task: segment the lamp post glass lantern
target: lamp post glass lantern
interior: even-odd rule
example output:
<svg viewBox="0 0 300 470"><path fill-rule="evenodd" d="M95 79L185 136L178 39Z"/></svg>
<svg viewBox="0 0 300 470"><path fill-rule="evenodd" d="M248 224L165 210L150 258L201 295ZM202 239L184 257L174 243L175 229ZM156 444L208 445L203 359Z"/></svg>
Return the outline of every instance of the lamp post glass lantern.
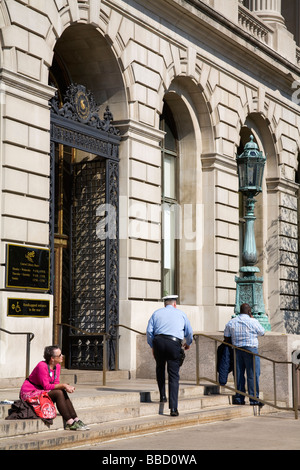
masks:
<svg viewBox="0 0 300 470"><path fill-rule="evenodd" d="M253 140L254 138L251 134L250 140L245 146L243 153L239 156L237 156L237 160L239 181L239 190L247 196L252 197L262 192L262 185L264 170L266 159L262 152L258 150L257 144Z"/></svg>
<svg viewBox="0 0 300 470"><path fill-rule="evenodd" d="M246 198L246 213L245 217L246 226L242 256L244 266L240 268L241 277L236 276L235 279L237 287L236 292L235 314L239 314L240 310L240 305L247 302L251 307L253 316L260 321L266 330L271 330L268 318L265 312L263 297L263 278L254 274L260 270L255 265L257 261L257 255L254 228L254 223L256 219L254 215L254 210L256 199L253 197L262 192L262 186L265 162L266 158L260 150L259 152L258 145L254 142L254 138L251 134L250 140L245 146L242 154L236 157L239 183L239 190Z"/></svg>

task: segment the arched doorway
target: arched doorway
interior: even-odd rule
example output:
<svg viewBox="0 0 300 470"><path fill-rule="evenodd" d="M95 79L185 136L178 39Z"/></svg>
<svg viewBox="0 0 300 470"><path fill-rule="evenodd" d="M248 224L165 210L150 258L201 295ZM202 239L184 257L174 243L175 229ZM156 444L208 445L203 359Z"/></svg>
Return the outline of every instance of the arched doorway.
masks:
<svg viewBox="0 0 300 470"><path fill-rule="evenodd" d="M103 337L100 333L109 332L112 336L108 353L110 368L114 367L113 329L118 320L118 262L119 258L118 243L118 157L119 141L118 130L111 124L112 116L107 107L104 116L104 120L100 120L92 95L81 85L71 85L66 92L63 106L59 107L57 97L51 101L51 177L52 184L51 201L50 235L52 258L52 288L54 296L54 317L55 327L63 322L73 326L77 329L68 328L62 340L67 359L67 364L70 368L101 369L103 354L102 347Z"/></svg>
<svg viewBox="0 0 300 470"><path fill-rule="evenodd" d="M54 297L54 341L61 343L66 357L66 366L70 368L91 369L103 369L103 337L101 333L107 332L111 335L107 345L108 368L113 369L115 361L115 343L114 326L118 321L119 288L118 199L119 173L119 147L120 139L118 131L112 124L112 115L108 106L113 102L113 108L120 118L124 102L121 98L122 82L116 63L108 44L95 28L85 25L74 25L67 29L57 43L49 80L57 89L56 97L51 101L51 192L50 237L52 260L52 290ZM61 323L74 326L61 328ZM100 105L103 119L99 117ZM100 75L95 72L96 66Z"/></svg>

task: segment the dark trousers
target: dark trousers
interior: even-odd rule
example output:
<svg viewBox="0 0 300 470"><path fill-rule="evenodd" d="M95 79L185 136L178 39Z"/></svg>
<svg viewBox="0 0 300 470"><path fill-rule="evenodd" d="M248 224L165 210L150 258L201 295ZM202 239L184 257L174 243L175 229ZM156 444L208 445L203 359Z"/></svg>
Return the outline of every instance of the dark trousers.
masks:
<svg viewBox="0 0 300 470"><path fill-rule="evenodd" d="M237 389L240 391L245 393L245 371L247 376L247 384L248 392L251 396L259 398L259 387L260 365L260 359L259 357L242 350L236 349L236 373ZM244 402L245 396L237 393L235 397L235 401ZM244 349L253 353L257 354L258 352L257 348L245 347L243 345L243 349ZM250 397L250 404L256 400ZM254 360L255 362L255 375L254 372Z"/></svg>
<svg viewBox="0 0 300 470"><path fill-rule="evenodd" d="M169 409L178 409L178 403L179 379L180 358L181 344L171 339L166 338L162 336L156 336L153 341L153 350L156 363L156 375L159 391L161 396L165 396L165 369L167 364L169 397Z"/></svg>
<svg viewBox="0 0 300 470"><path fill-rule="evenodd" d="M48 394L54 404L55 402L60 415L63 417L64 421L68 421L70 418L75 419L77 416L72 403L66 391L58 389L55 389L50 391L49 390Z"/></svg>

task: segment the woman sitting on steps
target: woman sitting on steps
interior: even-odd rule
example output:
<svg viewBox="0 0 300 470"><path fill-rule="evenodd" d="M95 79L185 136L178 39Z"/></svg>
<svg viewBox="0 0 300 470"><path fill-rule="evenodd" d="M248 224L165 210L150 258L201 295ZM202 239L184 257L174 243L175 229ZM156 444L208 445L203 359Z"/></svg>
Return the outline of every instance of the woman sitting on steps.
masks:
<svg viewBox="0 0 300 470"><path fill-rule="evenodd" d="M89 429L77 416L72 403L67 393L72 393L75 391L75 387L68 384L60 384L61 361L64 359L59 346L45 346L44 355L45 361L40 361L23 384L20 391L20 399L24 401L33 397L42 392L47 392L50 398L56 406L64 421L65 430L85 430Z"/></svg>

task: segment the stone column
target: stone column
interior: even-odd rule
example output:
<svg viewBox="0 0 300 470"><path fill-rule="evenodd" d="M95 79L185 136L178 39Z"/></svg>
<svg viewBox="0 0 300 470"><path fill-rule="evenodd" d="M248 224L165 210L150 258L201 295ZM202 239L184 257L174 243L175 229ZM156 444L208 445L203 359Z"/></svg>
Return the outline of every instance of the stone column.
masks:
<svg viewBox="0 0 300 470"><path fill-rule="evenodd" d="M203 252L203 272L202 287L203 291L204 331L219 331L223 329L226 322L234 313L233 306L235 302L236 286L234 280L239 268L239 235L238 231L239 213L238 180L235 161L231 158L218 153L202 154L202 182L204 215Z"/></svg>
<svg viewBox="0 0 300 470"><path fill-rule="evenodd" d="M248 0L247 7L252 11L263 21L274 30L270 46L272 47L282 56L293 63L296 63L296 44L292 33L290 33L286 27L284 18L281 14L281 0Z"/></svg>
<svg viewBox="0 0 300 470"><path fill-rule="evenodd" d="M160 142L164 136L163 132L143 123L132 120L115 122L122 135L122 145L120 149L120 217L119 228L120 242L120 323L136 330L145 332L147 321L156 308L161 297L161 155ZM119 360L119 367L123 369L136 370L136 333L120 327Z"/></svg>
<svg viewBox="0 0 300 470"><path fill-rule="evenodd" d="M284 25L284 19L281 13L281 0L249 0L249 9L255 12L262 20L267 22L271 24L279 24Z"/></svg>

